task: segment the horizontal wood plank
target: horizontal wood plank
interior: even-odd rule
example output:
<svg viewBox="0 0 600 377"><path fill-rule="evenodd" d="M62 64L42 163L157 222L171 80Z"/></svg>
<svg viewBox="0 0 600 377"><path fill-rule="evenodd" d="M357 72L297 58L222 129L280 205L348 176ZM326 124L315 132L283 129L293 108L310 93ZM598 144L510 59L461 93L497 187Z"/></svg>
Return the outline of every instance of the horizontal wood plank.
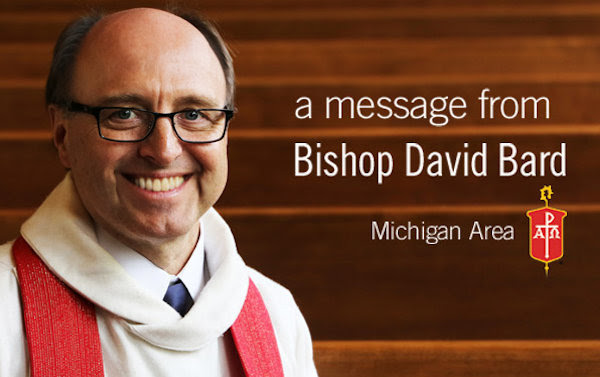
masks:
<svg viewBox="0 0 600 377"><path fill-rule="evenodd" d="M521 98L533 97L538 98L547 97L550 104L550 118L546 119L541 114L542 107L538 107L538 119L533 119L532 107L525 111L525 119L519 119L519 123L530 123L532 127L545 124L571 124L598 123L600 118L595 110L596 97L600 100L595 77L553 76L526 75L503 77L474 77L449 75L418 78L380 76L366 77L362 80L350 78L328 81L315 81L299 78L297 82L254 82L240 85L238 103L240 126L265 127L272 125L278 128L295 127L353 127L390 126L431 127L430 117L415 120L385 119L379 118L378 113L385 117L386 111L375 104L372 113L367 109L363 114L367 119L361 119L356 109L359 99L366 96L376 101L381 97L395 98L403 97L410 101L420 96L429 101L435 97L462 97L468 105L465 118L448 120L449 127L460 125L514 125L517 119L505 119L499 112L500 101L496 103L494 119L490 119L489 107L485 107L487 116L482 120L479 98L483 89L489 88L488 97L514 97L520 104ZM312 101L312 119L299 119L295 116L297 107L307 103L297 99L308 96ZM327 118L327 100L331 97L352 97L355 109L353 117L348 102L344 102L342 114L338 110L337 101L329 104L330 114ZM512 116L508 111L515 111L507 101L505 114ZM238 127L235 119L231 127ZM400 116L401 110L393 109Z"/></svg>
<svg viewBox="0 0 600 377"><path fill-rule="evenodd" d="M558 75L575 71L581 74L595 74L600 61L600 39L593 37L544 37L533 38L497 38L491 44L489 38L415 40L397 39L365 40L358 42L353 40L295 41L237 41L231 45L236 54L235 64L237 75L243 79L256 76L272 78L276 77L297 76L312 78L322 76L349 77L371 75L410 76L467 74L471 75L530 74L554 74ZM0 64L0 75L4 78L45 78L49 69L53 45L46 43L0 43L0 54L5 58Z"/></svg>
<svg viewBox="0 0 600 377"><path fill-rule="evenodd" d="M317 7L327 9L337 8L342 10L347 9L360 9L365 10L384 7L410 7L414 8L425 7L437 7L451 11L457 7L481 8L481 3L473 0L457 0L454 7L450 8L444 0L374 0L367 3L351 3L341 0L329 0L325 2L316 0L295 0L284 4L275 0L260 0L249 3L242 0L232 0L226 5L217 0L211 0L199 2L195 0L180 0L177 4L190 7L222 12L238 13L243 10L250 11L262 11L276 9L304 9ZM106 9L122 9L126 7L162 7L166 4L160 0L130 0L126 2L115 0L92 0L82 3L75 0L23 0L19 2L2 3L0 7L1 11L13 11L37 9L45 10L71 11L75 9L87 9L92 7ZM487 7L512 7L513 11L516 4L524 8L533 7L543 11L557 4L548 4L542 0L492 0L486 3ZM576 0L570 1L567 8L578 7L594 8L596 4L593 0Z"/></svg>
<svg viewBox="0 0 600 377"><path fill-rule="evenodd" d="M216 21L228 40L288 39L367 38L420 38L532 36L546 35L565 36L600 35L598 20L600 16L600 7L590 1L571 4L548 4L532 0L529 5L520 3L520 7L514 5L515 0L495 0L501 3L472 6L474 0L462 0L466 6L462 7L457 3L450 7L440 2L429 4L410 0L403 6L391 0L380 0L389 2L360 7L336 4L319 4L318 9L310 8L315 5L286 2L283 9L272 5L255 8L244 3L238 7L228 5L228 10L211 8L207 3L195 8L205 9L208 16ZM72 4L72 0L62 4L28 0L24 2L9 2L0 4L0 41L54 41L65 25L80 13L84 13L95 7L93 2ZM94 8L106 9L116 9L109 2ZM129 7L119 3L118 9ZM144 6L152 6L145 1ZM160 1L159 7L165 3Z"/></svg>
<svg viewBox="0 0 600 377"><path fill-rule="evenodd" d="M236 68L240 77L265 76L305 76L309 78L316 76L324 76L403 75L418 77L422 75L444 75L463 74L478 75L493 74L552 73L558 75L575 71L581 73L596 73L600 58L600 39L592 37L541 37L488 38L392 39L388 38L357 40L350 39L314 41L264 41L236 42L231 45L236 52Z"/></svg>
<svg viewBox="0 0 600 377"><path fill-rule="evenodd" d="M600 343L596 341L445 341L427 342L423 341L387 342L376 341L370 342L343 342L319 341L314 344L315 359L319 375L325 377L360 377L367 376L390 377L453 377L457 376L522 377L575 377L596 375L600 373Z"/></svg>
<svg viewBox="0 0 600 377"><path fill-rule="evenodd" d="M335 137L291 138L287 140L230 139L229 150L231 171L228 187L222 199L222 204L227 206L250 205L286 206L295 205L375 205L468 204L521 203L529 201L530 193L545 184L555 184L565 203L579 203L590 200L595 194L594 183L590 184L590 172L599 171L600 162L596 157L599 136L570 135L500 136L481 137L473 136L412 136L408 139L401 136L345 138L342 134ZM406 164L407 142L413 142L421 146L426 157L431 151L448 152L453 156L462 151L469 151L471 156L486 143L488 167L487 177L463 176L464 168L453 178L446 169L442 177L432 177L425 174L413 177L407 176ZM499 144L510 141L516 146L519 156L526 151L537 153L559 150L563 141L566 149L566 177L553 177L546 166L545 177L499 176ZM390 152L394 160L394 172L379 185L374 175L369 177L351 176L352 172L348 168L346 177L341 176L342 142L346 142L346 151L353 150L357 157L364 153ZM294 176L295 163L294 156L296 142L305 142L312 150L312 166L316 170L316 152L325 153L331 151L338 155L338 176L328 178L323 172L320 177L314 172L304 177ZM411 152L411 171L415 171L415 154ZM306 172L307 164L299 162L299 172ZM352 156L345 159L350 166ZM305 155L304 147L299 153ZM515 192L514 186L521 189Z"/></svg>
<svg viewBox="0 0 600 377"><path fill-rule="evenodd" d="M568 339L577 338L594 339L600 336L600 304L590 299L600 287L600 280L596 272L600 257L596 251L600 244L590 233L590 227L597 219L597 213L586 214L571 211L565 221L565 255L563 262L550 264L550 278L545 278L543 264L529 258L526 210L539 207L533 202L517 214L478 214L382 215L375 212L369 215L345 216L237 216L228 219L237 240L239 250L246 262L283 284L293 292L317 339ZM387 220L399 224L458 224L463 232L461 240L445 241L432 245L423 240L399 241L372 241L372 221L382 222ZM482 224L512 225L516 231L514 241L468 239L475 220ZM560 208L557 196L554 205Z"/></svg>

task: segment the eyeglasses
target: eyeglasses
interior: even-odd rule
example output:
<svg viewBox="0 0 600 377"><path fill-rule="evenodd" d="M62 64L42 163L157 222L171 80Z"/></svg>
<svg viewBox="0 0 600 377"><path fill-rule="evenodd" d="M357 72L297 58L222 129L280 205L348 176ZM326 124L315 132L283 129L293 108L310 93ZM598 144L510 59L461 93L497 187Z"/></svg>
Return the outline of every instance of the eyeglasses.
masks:
<svg viewBox="0 0 600 377"><path fill-rule="evenodd" d="M158 113L140 109L125 107L93 107L75 102L71 102L67 107L67 111L74 112L87 113L95 116L100 137L107 140L118 142L138 142L147 138L152 132L159 117L166 117L170 119L172 127L179 139L189 143L211 143L223 139L230 119L234 116L234 111L229 109L192 109L169 113Z"/></svg>

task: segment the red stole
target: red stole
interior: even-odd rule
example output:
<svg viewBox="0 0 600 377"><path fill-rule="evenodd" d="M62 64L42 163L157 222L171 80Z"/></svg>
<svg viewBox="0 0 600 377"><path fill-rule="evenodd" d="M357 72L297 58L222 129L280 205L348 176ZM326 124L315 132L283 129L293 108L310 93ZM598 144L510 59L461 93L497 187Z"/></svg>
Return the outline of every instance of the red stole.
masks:
<svg viewBox="0 0 600 377"><path fill-rule="evenodd" d="M104 376L102 354L94 307L91 303L60 281L46 266L21 236L15 242L12 249L17 269L22 298L26 336L31 365L31 377L97 377ZM250 280L246 299L238 317L230 329L245 373L247 377L283 377L282 364L270 318L261 296L254 283Z"/></svg>

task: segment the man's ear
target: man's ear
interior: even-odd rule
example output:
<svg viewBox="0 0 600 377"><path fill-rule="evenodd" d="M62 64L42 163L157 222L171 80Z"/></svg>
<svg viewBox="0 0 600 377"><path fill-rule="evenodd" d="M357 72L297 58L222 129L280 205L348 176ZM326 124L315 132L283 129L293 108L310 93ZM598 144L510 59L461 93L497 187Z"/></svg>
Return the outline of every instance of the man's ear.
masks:
<svg viewBox="0 0 600 377"><path fill-rule="evenodd" d="M59 158L64 167L68 169L72 167L70 161L67 145L66 147L67 132L66 123L67 121L65 111L56 105L48 105L48 112L50 119L54 145L57 149Z"/></svg>

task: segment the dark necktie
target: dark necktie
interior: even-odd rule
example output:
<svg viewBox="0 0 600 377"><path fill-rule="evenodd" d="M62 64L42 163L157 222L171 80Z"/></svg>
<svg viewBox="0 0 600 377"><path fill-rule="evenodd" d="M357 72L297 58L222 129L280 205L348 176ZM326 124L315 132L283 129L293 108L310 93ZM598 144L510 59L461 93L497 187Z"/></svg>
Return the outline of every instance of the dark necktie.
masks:
<svg viewBox="0 0 600 377"><path fill-rule="evenodd" d="M177 281L171 282L163 299L167 303L172 307L183 317L187 313L194 303L194 302L186 287L180 279L175 280Z"/></svg>

